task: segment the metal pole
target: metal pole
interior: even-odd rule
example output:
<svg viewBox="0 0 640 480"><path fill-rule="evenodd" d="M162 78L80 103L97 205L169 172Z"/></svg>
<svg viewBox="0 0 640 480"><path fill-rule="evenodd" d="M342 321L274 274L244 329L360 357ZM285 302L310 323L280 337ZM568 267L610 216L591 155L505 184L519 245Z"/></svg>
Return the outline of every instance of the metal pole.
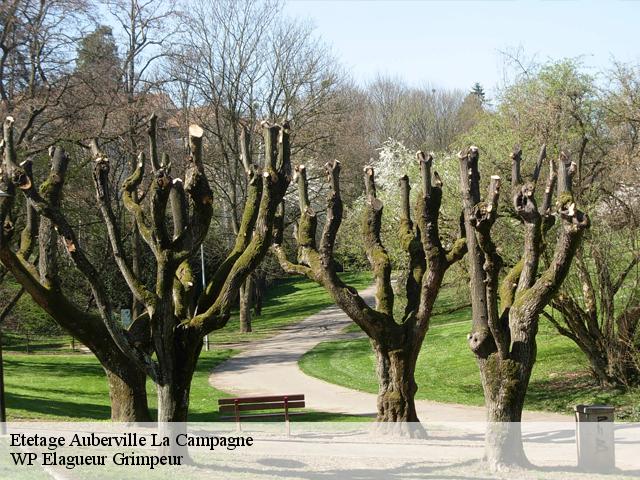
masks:
<svg viewBox="0 0 640 480"><path fill-rule="evenodd" d="M6 409L5 402L4 379L3 365L2 348L2 336L0 331L0 434L5 436L7 432L6 423Z"/></svg>
<svg viewBox="0 0 640 480"><path fill-rule="evenodd" d="M4 379L3 365L2 348L2 334L0 329L0 435L7 435L6 420L6 407L5 402ZM0 189L0 198L7 198L12 196L12 195Z"/></svg>
<svg viewBox="0 0 640 480"><path fill-rule="evenodd" d="M201 261L201 271L202 287L203 293L206 288L205 264L204 255L204 251L203 244L200 245ZM209 351L209 342L208 333L204 338L204 345L205 351Z"/></svg>

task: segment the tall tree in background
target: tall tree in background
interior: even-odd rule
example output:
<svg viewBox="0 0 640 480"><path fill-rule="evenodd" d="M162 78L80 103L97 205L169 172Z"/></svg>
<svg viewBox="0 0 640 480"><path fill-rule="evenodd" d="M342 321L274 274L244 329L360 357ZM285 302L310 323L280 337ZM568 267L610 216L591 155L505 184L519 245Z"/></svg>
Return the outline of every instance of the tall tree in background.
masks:
<svg viewBox="0 0 640 480"><path fill-rule="evenodd" d="M239 2L227 0L222 1L201 0L189 3L186 35L173 57L173 70L178 78L174 86L183 102L184 122L196 121L203 126L212 155L204 160L211 176L213 190L224 200L223 220L219 225L221 236L231 243L239 231L242 208L248 192L245 155L261 154L262 145L241 139L241 128L243 124L249 132L256 128L258 118L288 118L294 126L291 142L292 153L313 158L320 156L329 140L325 134L328 125L344 110L344 104L335 101L340 74L327 50L317 39L309 26L283 17L281 2L245 0ZM253 287L249 276L240 296L241 331L251 331L250 300Z"/></svg>
<svg viewBox="0 0 640 480"><path fill-rule="evenodd" d="M628 387L640 384L640 364L637 360L640 349L640 245L638 235L638 226L640 222L640 205L637 199L637 186L640 181L640 174L637 167L640 156L638 133L640 125L640 103L637 96L640 91L640 67L632 65L617 64L607 75L606 87L599 94L592 109L597 113L587 117L592 124L596 120L603 123L602 134L590 140L591 148L597 148L595 159L588 150L585 155L586 170L584 174L582 202L590 202L593 225L575 262L572 274L552 303L555 311L545 315L562 334L574 341L587 357L594 377L602 387ZM597 169L598 175L594 177L591 173L592 166Z"/></svg>
<svg viewBox="0 0 640 480"><path fill-rule="evenodd" d="M48 1L22 0L7 0L0 7L0 114L3 118L10 114L21 125L15 140L16 147L29 153L44 151L56 141L55 134L73 125L63 108L63 100L73 92L69 74L73 68L74 52L77 39L81 37L88 22L87 17L88 2L81 0L52 0Z"/></svg>
<svg viewBox="0 0 640 480"><path fill-rule="evenodd" d="M147 116L152 111L156 111L166 105L159 105L153 96L159 93L159 86L166 80L154 69L170 50L172 40L179 28L179 17L176 7L176 2L172 0L153 1L129 0L107 0L106 5L112 18L122 34L122 61L121 65L122 93L126 99L125 110L127 133L123 136L126 140L120 146L122 156L126 159L130 171L136 168L139 138L145 133ZM135 221L131 218L133 234L130 241L133 249L132 262L133 272L138 278L142 278L142 261L143 255L142 240ZM134 296L132 300L132 317L136 318L143 312L143 306ZM115 156L112 149L111 153L113 160Z"/></svg>
<svg viewBox="0 0 640 480"><path fill-rule="evenodd" d="M371 145L377 147L391 138L407 145L417 145L426 144L438 151L446 151L456 138L466 127L462 121L459 112L463 105L464 95L461 91L432 88L428 86L421 88L409 88L401 80L382 76L378 76L366 89L368 100L368 119Z"/></svg>
<svg viewBox="0 0 640 480"><path fill-rule="evenodd" d="M486 97L484 89L480 83L476 82L473 86L470 93L478 98L483 105L486 101Z"/></svg>

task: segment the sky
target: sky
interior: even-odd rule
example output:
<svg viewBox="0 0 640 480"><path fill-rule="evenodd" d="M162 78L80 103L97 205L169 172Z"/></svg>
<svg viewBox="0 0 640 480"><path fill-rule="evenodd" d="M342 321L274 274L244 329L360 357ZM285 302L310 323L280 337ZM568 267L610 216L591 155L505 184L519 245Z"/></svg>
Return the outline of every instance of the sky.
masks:
<svg viewBox="0 0 640 480"><path fill-rule="evenodd" d="M640 1L448 1L289 0L285 7L286 15L311 21L317 32L358 83L364 84L379 73L403 78L409 85L469 89L476 82L480 82L488 93L504 82L504 56L499 52L522 52L525 59L539 62L570 57L580 57L586 67L595 73L611 66L612 59L625 62L640 62Z"/></svg>

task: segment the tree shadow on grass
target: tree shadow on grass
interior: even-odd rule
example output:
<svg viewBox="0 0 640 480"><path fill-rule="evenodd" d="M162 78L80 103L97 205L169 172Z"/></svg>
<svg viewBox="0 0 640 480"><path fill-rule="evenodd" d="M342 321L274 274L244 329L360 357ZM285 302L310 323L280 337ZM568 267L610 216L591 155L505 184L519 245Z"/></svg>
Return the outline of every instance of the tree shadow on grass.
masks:
<svg viewBox="0 0 640 480"><path fill-rule="evenodd" d="M111 410L109 405L102 405L91 403L75 401L55 400L48 397L45 401L42 397L36 396L31 396L7 392L5 396L8 409L19 409L44 415L67 417L74 419L110 420Z"/></svg>
<svg viewBox="0 0 640 480"><path fill-rule="evenodd" d="M52 361L45 361L35 357L29 357L32 361L9 357L4 359L4 364L5 375L10 375L14 372L28 372L34 376L51 376L55 374L55 376L75 376L104 377L104 371L101 366L94 357L86 357L91 358L92 363L87 362L79 363L63 363Z"/></svg>

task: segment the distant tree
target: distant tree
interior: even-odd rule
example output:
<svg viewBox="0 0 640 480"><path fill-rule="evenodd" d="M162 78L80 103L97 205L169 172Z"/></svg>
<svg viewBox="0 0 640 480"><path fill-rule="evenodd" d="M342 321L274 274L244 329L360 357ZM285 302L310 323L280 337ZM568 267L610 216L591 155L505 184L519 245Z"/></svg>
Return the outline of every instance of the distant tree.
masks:
<svg viewBox="0 0 640 480"><path fill-rule="evenodd" d="M94 74L96 77L103 76L114 77L119 81L121 70L120 66L121 61L118 55L118 50L111 27L102 25L92 32L81 39L77 50L76 67L78 71Z"/></svg>
<svg viewBox="0 0 640 480"><path fill-rule="evenodd" d="M470 93L475 96L478 97L482 104L484 104L486 100L484 88L482 87L480 83L476 82L472 88Z"/></svg>
<svg viewBox="0 0 640 480"><path fill-rule="evenodd" d="M288 118L294 126L290 146L294 155L306 155L311 166L316 158L323 158L326 151L331 148L331 139L326 134L328 126L336 123L349 104L338 99L342 75L334 59L309 25L281 15L283 3L275 1L241 0L198 0L189 2L185 32L172 57L172 68L176 77L172 85L182 103L183 121L195 121L203 127L212 153L205 163L212 177L212 189L225 201L220 206L220 237L231 243L237 234L248 189L243 149L247 155L260 154L261 144L257 142L242 143L241 130L243 125L251 132L257 127L259 118ZM253 276L249 276L240 294L240 332L251 332L251 293L255 288Z"/></svg>
<svg viewBox="0 0 640 480"><path fill-rule="evenodd" d="M77 40L83 35L88 23L89 2L84 0L52 0L46 1L6 0L0 6L0 119L11 114L21 127L16 136L16 147L22 152L30 154L44 151L59 138L58 133L72 130L71 112L66 111L65 99L74 94L70 74L73 69L73 61ZM74 112L81 110L85 105L74 104Z"/></svg>
<svg viewBox="0 0 640 480"><path fill-rule="evenodd" d="M640 364L636 359L640 350L640 238L638 233L640 224L640 203L638 199L640 148L638 133L640 129L640 68L636 65L615 64L613 70L606 73L606 87L600 91L587 120L593 124L595 120L604 123L599 136L590 136L590 147L585 154L585 165L582 201L590 203L593 226L585 240L570 277L552 303L555 311L544 313L561 334L573 340L588 359L594 377L602 387L628 387L640 384ZM600 174L593 178L591 170L595 167ZM593 159L590 153L595 146L595 155Z"/></svg>
<svg viewBox="0 0 640 480"><path fill-rule="evenodd" d="M410 88L400 79L378 75L366 88L367 97L367 128L369 132L367 136L371 146L376 148L390 138L408 145L423 145L438 151L446 150L456 138L467 128L466 123L461 121L460 110L463 106L464 93L458 90L435 89L428 86L421 88Z"/></svg>

